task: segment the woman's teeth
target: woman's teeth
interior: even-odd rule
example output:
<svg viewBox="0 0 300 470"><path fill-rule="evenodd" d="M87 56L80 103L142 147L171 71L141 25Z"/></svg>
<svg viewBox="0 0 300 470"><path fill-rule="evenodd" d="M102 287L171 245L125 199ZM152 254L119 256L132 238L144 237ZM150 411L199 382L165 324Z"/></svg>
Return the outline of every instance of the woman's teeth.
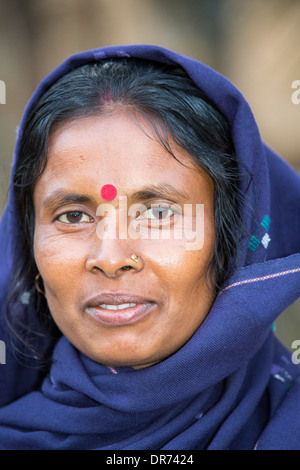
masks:
<svg viewBox="0 0 300 470"><path fill-rule="evenodd" d="M100 307L103 308L111 310L118 310L127 308L136 306L138 304L132 303L125 303L127 304L113 305L105 304L101 304Z"/></svg>

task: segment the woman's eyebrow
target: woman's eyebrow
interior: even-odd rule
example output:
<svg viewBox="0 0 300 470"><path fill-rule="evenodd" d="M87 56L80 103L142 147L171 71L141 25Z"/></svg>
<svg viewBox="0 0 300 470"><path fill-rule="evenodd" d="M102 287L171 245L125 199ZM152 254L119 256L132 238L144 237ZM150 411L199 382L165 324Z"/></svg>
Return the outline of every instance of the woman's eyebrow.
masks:
<svg viewBox="0 0 300 470"><path fill-rule="evenodd" d="M148 185L137 191L131 194L128 198L128 202L136 200L144 200L144 201L152 199L161 198L167 198L173 202L177 204L179 199L190 200L190 195L178 189L171 185L167 184L159 184L155 185Z"/></svg>
<svg viewBox="0 0 300 470"><path fill-rule="evenodd" d="M142 200L145 201L153 199L166 198L177 204L179 199L189 200L190 196L186 193L168 184L160 184L158 185L148 185L133 193L128 196L128 202L138 201ZM96 199L89 195L74 193L69 193L61 190L57 190L45 199L42 204L42 209L46 211L68 204L88 204L98 206L99 202Z"/></svg>
<svg viewBox="0 0 300 470"><path fill-rule="evenodd" d="M97 207L97 201L92 197L88 195L75 193L70 193L59 190L53 193L44 200L42 204L42 209L47 211L57 207L69 204L93 204Z"/></svg>

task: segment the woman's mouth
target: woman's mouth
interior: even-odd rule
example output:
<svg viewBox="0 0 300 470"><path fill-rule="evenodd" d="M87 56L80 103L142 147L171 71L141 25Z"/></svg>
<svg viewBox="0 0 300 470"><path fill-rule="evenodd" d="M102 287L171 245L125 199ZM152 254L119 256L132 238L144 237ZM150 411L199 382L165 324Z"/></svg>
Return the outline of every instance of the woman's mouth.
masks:
<svg viewBox="0 0 300 470"><path fill-rule="evenodd" d="M155 303L139 304L132 304L111 305L103 304L98 307L90 307L86 308L86 312L92 316L96 320L106 325L117 326L128 325L132 323L136 322L140 320L150 313L155 306Z"/></svg>
<svg viewBox="0 0 300 470"><path fill-rule="evenodd" d="M113 326L122 326L134 323L140 320L149 314L157 304L154 302L147 299L135 298L137 299L124 299L125 295L119 294L104 294L89 301L84 310L97 321L103 324ZM103 299L108 300L108 302L104 303Z"/></svg>

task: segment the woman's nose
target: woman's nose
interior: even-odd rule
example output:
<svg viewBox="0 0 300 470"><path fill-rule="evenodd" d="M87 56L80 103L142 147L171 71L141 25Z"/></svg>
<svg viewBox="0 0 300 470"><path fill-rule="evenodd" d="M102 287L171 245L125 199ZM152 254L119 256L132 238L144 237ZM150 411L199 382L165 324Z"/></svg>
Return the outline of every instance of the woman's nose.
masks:
<svg viewBox="0 0 300 470"><path fill-rule="evenodd" d="M113 240L107 239L105 240L97 240L91 248L86 263L86 269L90 272L94 273L101 272L108 277L114 278L129 270L136 271L140 271L143 267L142 257L129 248L127 243L124 243L124 240Z"/></svg>

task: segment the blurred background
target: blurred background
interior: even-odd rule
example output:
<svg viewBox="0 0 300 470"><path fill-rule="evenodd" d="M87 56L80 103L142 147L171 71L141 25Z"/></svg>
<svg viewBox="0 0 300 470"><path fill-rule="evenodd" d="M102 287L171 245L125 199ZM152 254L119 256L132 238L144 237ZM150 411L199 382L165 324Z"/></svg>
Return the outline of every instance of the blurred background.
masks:
<svg viewBox="0 0 300 470"><path fill-rule="evenodd" d="M16 132L24 107L40 80L68 56L83 50L110 45L138 43L157 44L202 61L228 77L242 92L252 108L264 141L285 158L296 170L300 172L300 104L292 103L292 82L300 79L300 0L67 0L0 0L0 79L6 83L6 104L0 104L0 214L6 203L11 161ZM290 350L292 341L300 338L300 299L277 320L277 334Z"/></svg>

